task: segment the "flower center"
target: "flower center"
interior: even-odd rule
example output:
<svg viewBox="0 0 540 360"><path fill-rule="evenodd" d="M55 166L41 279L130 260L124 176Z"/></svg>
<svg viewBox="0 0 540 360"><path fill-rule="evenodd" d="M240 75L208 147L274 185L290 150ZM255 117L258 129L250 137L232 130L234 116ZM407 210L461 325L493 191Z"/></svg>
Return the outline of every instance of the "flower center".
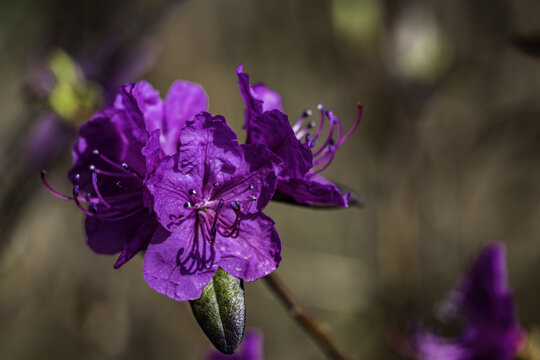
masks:
<svg viewBox="0 0 540 360"><path fill-rule="evenodd" d="M220 183L212 183L212 187L208 195L203 197L199 195L195 189L189 189L184 195L185 201L183 205L184 209L192 209L195 213L196 225L205 239L213 245L217 234L223 237L230 238L237 238L240 230L240 216L242 212L246 212L256 202L257 198L254 194L256 190L254 184L247 184L243 187L241 182L240 186L231 189L226 186L220 187Z"/></svg>
<svg viewBox="0 0 540 360"><path fill-rule="evenodd" d="M312 114L311 110L304 111L301 116L292 127L298 140L305 139L304 141L312 149L313 157L313 167L308 173L308 175L314 175L319 173L326 169L331 163L338 148L348 139L359 123L361 116L362 108L359 104L359 113L353 125L347 134L343 135L341 121L329 110L325 110L323 103L316 105L320 115L319 123L315 133L312 133L316 125L315 121L310 121L304 125L305 122ZM320 144L316 150L315 148L322 138L323 130L325 126L326 119L328 118L329 126L326 138Z"/></svg>
<svg viewBox="0 0 540 360"><path fill-rule="evenodd" d="M92 164L88 166L89 172L75 174L72 179L72 196L63 195L52 188L46 180L46 171L41 171L41 179L46 188L54 195L62 199L74 201L78 208L87 215L106 221L116 221L128 218L144 210L141 193L142 189L142 181L144 177L126 163L118 164L102 154L97 149L92 152L96 158L96 162L99 166ZM106 196L102 190L103 182L107 182L106 189ZM126 186L124 182L128 182L131 186ZM84 184L84 191L81 185L82 180Z"/></svg>

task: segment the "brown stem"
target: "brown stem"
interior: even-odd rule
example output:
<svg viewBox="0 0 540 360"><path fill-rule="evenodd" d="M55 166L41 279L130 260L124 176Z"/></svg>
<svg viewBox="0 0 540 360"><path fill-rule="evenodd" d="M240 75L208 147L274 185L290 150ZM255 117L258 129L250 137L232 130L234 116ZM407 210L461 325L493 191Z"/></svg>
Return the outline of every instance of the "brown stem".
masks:
<svg viewBox="0 0 540 360"><path fill-rule="evenodd" d="M313 318L309 315L301 305L296 301L288 290L283 284L279 277L274 273L265 277L266 282L271 291L275 294L285 307L290 314L317 344L330 360L349 360L350 358L346 355L343 352L329 335L327 331Z"/></svg>

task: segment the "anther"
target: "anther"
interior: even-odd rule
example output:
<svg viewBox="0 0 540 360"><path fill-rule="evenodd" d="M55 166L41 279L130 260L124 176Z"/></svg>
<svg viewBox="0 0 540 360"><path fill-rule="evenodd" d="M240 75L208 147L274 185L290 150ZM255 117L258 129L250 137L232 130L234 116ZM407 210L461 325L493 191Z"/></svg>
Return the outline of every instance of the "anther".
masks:
<svg viewBox="0 0 540 360"><path fill-rule="evenodd" d="M324 105L322 103L318 103L317 105L317 109L320 111L324 109Z"/></svg>
<svg viewBox="0 0 540 360"><path fill-rule="evenodd" d="M122 165L121 165L124 169L129 170L130 168L128 164L126 163L122 163Z"/></svg>
<svg viewBox="0 0 540 360"><path fill-rule="evenodd" d="M80 177L80 173L79 175L78 173L74 175L73 178L73 182L75 185L79 184Z"/></svg>
<svg viewBox="0 0 540 360"><path fill-rule="evenodd" d="M91 194L89 193L88 192L85 196L86 200L89 201L91 200Z"/></svg>
<svg viewBox="0 0 540 360"><path fill-rule="evenodd" d="M253 183L252 185L251 183L249 186L249 189L253 189L254 187Z"/></svg>
<svg viewBox="0 0 540 360"><path fill-rule="evenodd" d="M305 142L310 142L311 138L311 133L310 135L309 133L305 135Z"/></svg>
<svg viewBox="0 0 540 360"><path fill-rule="evenodd" d="M91 164L92 165L88 165L90 166L88 167L90 171L93 171L91 172L95 171L96 168L95 165Z"/></svg>
<svg viewBox="0 0 540 360"><path fill-rule="evenodd" d="M185 207L183 208L189 208L191 206L190 202L185 202L183 206Z"/></svg>
<svg viewBox="0 0 540 360"><path fill-rule="evenodd" d="M100 154L99 150L95 149L93 151L93 155L97 156L101 155Z"/></svg>
<svg viewBox="0 0 540 360"><path fill-rule="evenodd" d="M195 189L191 189L188 191L190 195L192 195L196 194L196 190Z"/></svg>
<svg viewBox="0 0 540 360"><path fill-rule="evenodd" d="M73 189L73 192L75 196L78 196L80 192L79 186L77 185L75 185Z"/></svg>
<svg viewBox="0 0 540 360"><path fill-rule="evenodd" d="M307 129L311 129L315 127L316 123L314 121L310 121L307 125L306 127Z"/></svg>
<svg viewBox="0 0 540 360"><path fill-rule="evenodd" d="M90 207L90 211L95 214L97 214L98 210L96 204L92 204Z"/></svg>
<svg viewBox="0 0 540 360"><path fill-rule="evenodd" d="M303 113L302 116L304 117L308 117L312 115L312 111L310 109L306 109Z"/></svg>
<svg viewBox="0 0 540 360"><path fill-rule="evenodd" d="M124 187L124 186L119 180L117 183L116 181L116 185L119 189L123 189Z"/></svg>
<svg viewBox="0 0 540 360"><path fill-rule="evenodd" d="M252 196L252 201L256 201L257 199L257 197L256 196Z"/></svg>
<svg viewBox="0 0 540 360"><path fill-rule="evenodd" d="M316 146L316 139L313 139L310 144L311 149L312 148Z"/></svg>
<svg viewBox="0 0 540 360"><path fill-rule="evenodd" d="M216 187L220 184L217 182L212 185L215 187Z"/></svg>
<svg viewBox="0 0 540 360"><path fill-rule="evenodd" d="M235 202L231 202L231 203L230 205L232 209L236 211L237 209L238 211L238 206Z"/></svg>

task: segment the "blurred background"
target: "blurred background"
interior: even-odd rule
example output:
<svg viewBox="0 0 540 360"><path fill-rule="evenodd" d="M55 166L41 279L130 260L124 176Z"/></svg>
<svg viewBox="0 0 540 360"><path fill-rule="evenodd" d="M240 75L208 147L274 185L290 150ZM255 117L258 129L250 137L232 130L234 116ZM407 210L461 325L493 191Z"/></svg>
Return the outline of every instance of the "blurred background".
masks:
<svg viewBox="0 0 540 360"><path fill-rule="evenodd" d="M53 187L68 191L66 177L77 127L112 97L117 86L125 82L147 79L164 95L175 78L201 82L210 97L210 112L224 115L242 139L243 107L234 70L240 62L255 82L262 81L282 94L285 110L292 118L321 101L336 113L347 130L354 121L357 101L363 102L365 113L358 130L338 153L326 176L354 188L366 203L365 209L317 210L272 203L266 210L276 221L283 243L283 261L277 273L305 306L356 359L401 359L392 343L412 319L434 320L434 309L458 281L483 244L494 238L507 243L510 278L522 323L530 332L540 326L540 238L540 3L536 0L467 0L439 1L355 0L193 1L141 0L127 1L9 0L0 2L0 276L0 350L4 359L201 359L211 346L195 322L188 303L178 303L148 288L142 276L142 258L136 258L118 271L112 270L116 258L96 255L85 244L82 215L72 203L53 198L39 182L39 170L46 168ZM248 324L265 332L265 359L325 359L314 344L292 320L262 282L246 284Z"/></svg>

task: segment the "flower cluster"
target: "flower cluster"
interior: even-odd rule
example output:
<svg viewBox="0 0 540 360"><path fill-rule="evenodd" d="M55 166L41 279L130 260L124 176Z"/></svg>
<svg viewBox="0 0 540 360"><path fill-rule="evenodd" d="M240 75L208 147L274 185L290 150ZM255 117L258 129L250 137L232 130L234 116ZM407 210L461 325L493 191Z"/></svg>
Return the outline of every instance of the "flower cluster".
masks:
<svg viewBox="0 0 540 360"><path fill-rule="evenodd" d="M334 114L320 106L320 122L317 128L311 122L307 123L308 110L293 127L283 112L279 95L262 85L251 86L248 77L239 66L237 71L241 93L246 105L246 144L239 144L236 135L222 116L207 113L208 101L206 94L200 85L185 81L175 81L164 101L149 83L141 82L122 86L114 104L93 116L80 130L80 136L73 149L74 164L68 175L73 186L71 196L60 194L50 187L42 171L42 179L46 187L56 196L73 201L86 216L85 228L89 246L99 254L120 254L114 268L120 267L140 251L145 251L143 271L145 280L154 289L176 300L192 300L197 298L219 268L244 281L254 281L274 271L281 261L281 243L273 220L262 211L278 191L300 204L347 206L348 194L342 194L331 182L318 175L331 163L337 149L351 135L361 115L347 134L342 133L341 124ZM327 121L326 138L322 138L323 129Z"/></svg>

